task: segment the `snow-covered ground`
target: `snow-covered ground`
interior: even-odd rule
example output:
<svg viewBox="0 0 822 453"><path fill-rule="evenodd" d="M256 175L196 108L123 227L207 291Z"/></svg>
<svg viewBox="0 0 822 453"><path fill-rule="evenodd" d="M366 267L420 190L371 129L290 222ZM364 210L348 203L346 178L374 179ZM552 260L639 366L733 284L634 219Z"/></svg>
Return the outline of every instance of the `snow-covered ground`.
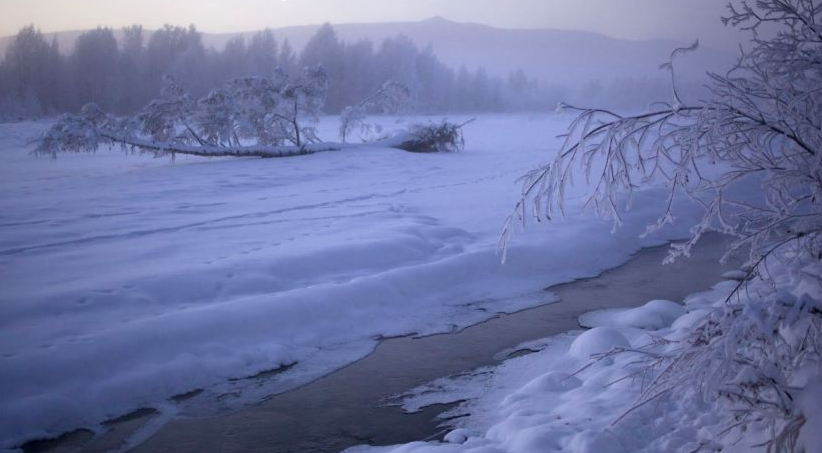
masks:
<svg viewBox="0 0 822 453"><path fill-rule="evenodd" d="M441 416L452 429L441 442L416 442L394 447L353 447L345 453L542 453L548 451L591 453L725 452L735 453L772 451L766 442L776 437L785 424L771 425L766 419L746 418L743 404L733 402L733 395L715 399L711 389L717 370L698 370L699 364L690 357L682 359L699 380L690 383L683 374L671 394L649 385L671 362L656 362L657 358L674 357L684 346L679 342L692 334L694 327L708 317L720 313L739 282L729 280L687 298L683 306L669 301L653 300L638 308L601 310L583 315L579 322L591 330L577 331L527 343L521 346L538 352L508 360L496 367L483 368L467 374L443 378L408 392L402 405L411 412L430 404L462 402ZM796 347L808 339L810 320L803 312L821 308L818 288L819 264L795 274L787 267L777 265L773 268L774 286L755 279L741 296L747 306L741 318L749 318L752 337L778 336L780 348ZM760 364L741 362L730 366L734 383L744 385L755 381L753 368L762 364L775 382L789 386L798 411L803 414L795 450L773 450L812 453L822 452L822 381L818 362L808 361L784 381L777 364L766 359ZM779 333L770 332L768 317L774 315L780 322ZM734 345L741 352L761 346L756 340L748 344Z"/></svg>
<svg viewBox="0 0 822 453"><path fill-rule="evenodd" d="M481 321L497 313L545 303L545 286L590 275L621 264L639 249L686 233L671 227L643 240L638 237L660 208L664 198L655 190L640 193L623 227L611 235L611 224L588 215L571 217L535 227L515 237L504 266L496 250L500 229L519 193L516 177L552 157L567 119L551 115L482 116L465 128L466 150L456 154L415 154L373 147L282 159L241 159L159 158L102 151L94 155L62 155L56 160L30 157L31 140L46 127L43 123L0 124L0 413L0 447L12 447L29 438L52 436L77 427L94 428L100 422L141 407L153 407L168 415L176 411L172 396L202 388L205 394L224 394L229 386L239 404L292 387L327 373L369 353L381 336L442 332ZM228 379L248 376L294 363L264 388L243 388ZM320 135L332 140L337 121L324 119ZM571 341L570 336L554 340L559 347ZM400 126L392 119L384 119L387 128Z"/></svg>

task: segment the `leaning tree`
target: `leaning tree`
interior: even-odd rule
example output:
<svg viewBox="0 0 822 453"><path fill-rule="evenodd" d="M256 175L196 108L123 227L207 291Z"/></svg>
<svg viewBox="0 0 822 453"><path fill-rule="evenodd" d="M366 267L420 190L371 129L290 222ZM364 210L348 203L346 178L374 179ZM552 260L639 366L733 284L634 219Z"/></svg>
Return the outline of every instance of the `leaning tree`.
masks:
<svg viewBox="0 0 822 453"><path fill-rule="evenodd" d="M271 78L254 77L236 78L196 101L169 76L165 76L160 99L152 101L135 115L123 117L110 116L94 104L86 104L78 114L64 114L43 136L34 152L53 156L62 151L94 151L103 146L118 146L124 149L161 154L185 154L205 156L238 156L279 157L323 150L323 147L309 147L318 141L314 124L323 107L329 80L321 66L306 68L298 79L293 81L283 72L278 70Z"/></svg>
<svg viewBox="0 0 822 453"><path fill-rule="evenodd" d="M385 114L399 112L408 108L411 98L411 90L404 84L394 81L387 81L378 90L370 94L357 104L344 108L340 116L339 136L344 144L353 132L358 131L361 139L365 139L372 134L382 132L377 126L367 120L369 115L375 112Z"/></svg>
<svg viewBox="0 0 822 453"><path fill-rule="evenodd" d="M108 114L94 104L86 104L78 114L65 114L44 133L35 150L35 154L56 157L59 152L93 152L102 147L118 147L124 151L170 155L182 154L211 157L229 156L240 157L283 157L338 150L359 145L349 145L345 143L351 133L358 130L366 135L377 130L367 119L370 113L396 113L410 104L411 92L405 85L390 81L359 103L344 109L340 117L340 133L343 143L325 143L318 136L316 127L324 105L330 80L321 66L305 68L300 77L293 81L281 70L276 70L272 77L242 77L233 79L196 101L171 76L164 76L160 98L152 101L134 115L120 117ZM416 152L454 152L463 148L462 128L466 123L459 125L444 121L440 123L416 124L403 131L381 137L373 144Z"/></svg>
<svg viewBox="0 0 822 453"><path fill-rule="evenodd" d="M822 234L822 6L818 0L759 0L730 7L724 22L752 33L751 42L743 48L736 64L725 74L709 74L709 98L696 104L683 101L674 87L673 100L652 105L645 113L626 115L603 109L560 106L576 113L555 160L525 175L522 197L506 223L501 240L503 251L517 223L524 222L529 211L539 220L562 214L567 189L581 170L590 189L585 205L618 225L633 190L663 181L669 189L666 206L651 231L673 221L675 199L684 196L701 205L704 215L692 228L690 240L672 245L669 260L687 254L703 233L714 230L734 237L728 253L748 251L747 274L724 303L705 318L671 355L652 357L653 370L661 370L647 387L638 405L669 396L689 385L726 402L728 427L742 428L755 423L769 423L774 433L768 442L769 449L794 450L807 411L798 401L805 386L822 383ZM801 293L789 297L768 287L783 289L768 270L778 263L804 281ZM673 73L676 56L697 46L675 50L665 68Z"/></svg>

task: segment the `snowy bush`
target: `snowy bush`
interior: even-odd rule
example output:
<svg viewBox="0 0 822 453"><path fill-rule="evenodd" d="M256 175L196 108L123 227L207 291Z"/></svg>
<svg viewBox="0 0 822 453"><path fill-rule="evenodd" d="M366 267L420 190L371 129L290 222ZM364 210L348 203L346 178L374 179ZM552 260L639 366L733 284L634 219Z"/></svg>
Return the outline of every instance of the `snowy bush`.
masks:
<svg viewBox="0 0 822 453"><path fill-rule="evenodd" d="M445 121L438 123L416 124L411 126L408 131L404 132L393 139L394 143L393 146L406 151L418 153L449 152L458 152L462 150L464 146L464 138L462 132L462 128L472 120L462 124L458 124Z"/></svg>
<svg viewBox="0 0 822 453"><path fill-rule="evenodd" d="M683 194L705 208L702 221L693 226L690 241L673 245L669 259L688 254L692 245L707 231L715 230L735 237L728 254L748 250L747 272L722 306L717 307L682 340L676 353L653 359L649 369L656 373L637 405L694 389L726 402L724 416L728 432L740 432L753 425L768 425L772 433L766 446L781 451L801 451L804 444L796 440L821 429L816 400L809 404L801 395L819 387L822 380L822 309L822 127L822 6L811 0L759 0L753 5L730 6L725 22L752 32L751 50L742 51L738 62L724 75L710 74L711 98L697 103L686 103L680 98L673 75L676 56L697 46L675 50L664 68L671 71L674 89L672 101L651 106L647 112L628 116L604 109L582 109L567 105L563 108L577 113L568 130L565 143L554 161L525 176L522 197L506 224L500 244L505 248L516 221L524 221L527 204L539 219L563 214L564 195L575 171L581 168L591 189L586 205L619 226L622 196L650 183L664 181L670 189L667 207L649 232L674 221L673 200ZM768 39L758 34L764 23L778 30L768 30ZM816 418L815 426L802 430L810 416ZM773 269L782 267L787 270L776 276Z"/></svg>

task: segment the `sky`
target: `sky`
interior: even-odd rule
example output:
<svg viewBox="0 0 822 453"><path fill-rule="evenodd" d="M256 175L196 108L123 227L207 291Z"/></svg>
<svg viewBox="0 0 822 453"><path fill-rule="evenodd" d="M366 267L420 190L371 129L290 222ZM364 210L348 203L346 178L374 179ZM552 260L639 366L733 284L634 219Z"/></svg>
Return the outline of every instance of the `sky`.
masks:
<svg viewBox="0 0 822 453"><path fill-rule="evenodd" d="M403 21L415 21L437 16L460 22L475 22L505 28L555 28L592 31L619 38L634 39L668 38L683 41L692 41L697 38L715 47L735 47L739 34L722 26L719 18L725 11L726 0L0 0L0 36L12 35L25 25L32 23L44 32L93 28L99 25L117 28L138 23L151 30L164 24L183 25L193 24L201 31L214 33L257 30L268 27L315 24L325 22L340 23Z"/></svg>

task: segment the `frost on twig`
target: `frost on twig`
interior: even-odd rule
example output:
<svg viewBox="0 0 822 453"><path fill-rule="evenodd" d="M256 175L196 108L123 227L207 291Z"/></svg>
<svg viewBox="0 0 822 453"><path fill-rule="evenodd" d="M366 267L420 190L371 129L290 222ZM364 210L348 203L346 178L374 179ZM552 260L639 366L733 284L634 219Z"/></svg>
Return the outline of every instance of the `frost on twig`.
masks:
<svg viewBox="0 0 822 453"><path fill-rule="evenodd" d="M773 19L786 29L769 41L754 38L752 50L744 52L736 65L724 75L710 74L710 99L684 105L675 93L673 101L657 103L644 113L629 116L603 109L561 106L577 114L564 136L565 142L553 161L524 175L522 196L507 223L499 245L504 249L513 233L513 227L530 215L538 220L563 215L567 189L581 176L589 189L584 205L618 225L634 191L653 183L666 183L670 193L658 221L649 227L649 233L674 220L674 199L681 194L701 205L705 216L693 226L691 239L672 248L671 258L689 253L691 247L705 231L716 230L737 238L730 251L750 250L750 265L756 264L763 254L778 253L785 244L799 245L812 255L822 254L822 128L822 72L818 63L822 58L822 39L818 29L820 7L807 1L771 1L732 15L729 22L737 24ZM744 189L754 184L763 188L756 194ZM719 175L706 171L710 167L724 169Z"/></svg>
<svg viewBox="0 0 822 453"><path fill-rule="evenodd" d="M380 132L378 126L367 121L369 113L391 114L399 112L407 108L410 103L411 91L406 85L398 82L388 81L378 90L367 97L358 104L353 106L349 106L344 109L340 116L339 138L345 144L353 132L359 131L360 138L366 141L372 134Z"/></svg>
<svg viewBox="0 0 822 453"><path fill-rule="evenodd" d="M627 115L604 109L562 106L576 114L555 159L523 176L522 196L506 223L499 244L504 253L516 225L529 217L541 220L563 215L567 192L575 177L584 179L588 190L584 205L618 226L634 191L658 183L666 184L669 193L657 221L648 227L648 233L674 221L674 201L682 195L701 206L703 215L691 228L691 239L672 246L669 260L686 254L705 232L716 231L734 236L728 254L748 249L747 274L670 355L649 358L648 372L653 378L632 410L690 389L724 402L726 432L740 431L753 424L767 426L772 434L765 444L770 450L795 451L807 409L796 401L808 379L822 380L818 367L822 356L822 153L822 5L813 0L761 0L730 8L726 23L754 32L749 50L742 50L738 61L726 74L709 74L711 96L704 101L685 103L674 88L672 101L657 103L641 114ZM757 31L766 22L779 30L765 39ZM783 269L781 277L770 272L773 267ZM673 71L673 60L662 68Z"/></svg>

